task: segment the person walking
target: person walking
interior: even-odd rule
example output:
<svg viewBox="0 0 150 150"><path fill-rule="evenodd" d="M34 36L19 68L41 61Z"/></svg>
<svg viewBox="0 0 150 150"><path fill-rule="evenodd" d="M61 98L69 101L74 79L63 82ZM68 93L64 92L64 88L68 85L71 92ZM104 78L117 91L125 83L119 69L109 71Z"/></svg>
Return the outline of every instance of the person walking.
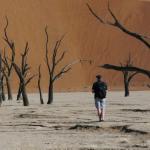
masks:
<svg viewBox="0 0 150 150"><path fill-rule="evenodd" d="M92 88L92 92L94 93L95 105L95 106L97 110L97 112L99 119L100 123L102 121L104 121L105 117L105 107L106 99L107 89L107 85L103 80L102 82L102 77L101 75L97 75L96 78L96 82L94 82Z"/></svg>

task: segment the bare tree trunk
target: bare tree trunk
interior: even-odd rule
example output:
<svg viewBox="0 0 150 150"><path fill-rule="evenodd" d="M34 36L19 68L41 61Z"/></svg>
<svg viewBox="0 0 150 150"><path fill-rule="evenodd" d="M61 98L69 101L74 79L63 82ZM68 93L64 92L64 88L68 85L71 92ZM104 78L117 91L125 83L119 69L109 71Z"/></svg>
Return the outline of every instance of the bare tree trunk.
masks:
<svg viewBox="0 0 150 150"><path fill-rule="evenodd" d="M50 81L48 95L48 100L47 104L52 104L53 102L53 82Z"/></svg>
<svg viewBox="0 0 150 150"><path fill-rule="evenodd" d="M40 100L41 104L44 104L42 93L43 92L39 91L40 93Z"/></svg>
<svg viewBox="0 0 150 150"><path fill-rule="evenodd" d="M12 94L10 85L10 81L9 78L6 78L6 82L8 95L8 100L12 100L13 98L12 99Z"/></svg>
<svg viewBox="0 0 150 150"><path fill-rule="evenodd" d="M28 95L27 97L26 88L24 84L22 86L22 90L23 104L25 106L29 106Z"/></svg>
<svg viewBox="0 0 150 150"><path fill-rule="evenodd" d="M17 94L17 100L20 100L21 96L21 84L19 84L19 88Z"/></svg>
<svg viewBox="0 0 150 150"><path fill-rule="evenodd" d="M41 65L39 65L39 69L38 70L39 72L38 85L40 96L40 103L43 104L44 104L42 93L41 86Z"/></svg>
<svg viewBox="0 0 150 150"><path fill-rule="evenodd" d="M125 93L125 97L128 97L130 93L129 92L129 83L127 82L124 83Z"/></svg>
<svg viewBox="0 0 150 150"><path fill-rule="evenodd" d="M125 97L128 97L129 95L129 81L128 83L129 72L127 71L123 71L124 79L124 87Z"/></svg>
<svg viewBox="0 0 150 150"><path fill-rule="evenodd" d="M5 95L4 82L4 76L2 79L2 98L4 102L6 99Z"/></svg>

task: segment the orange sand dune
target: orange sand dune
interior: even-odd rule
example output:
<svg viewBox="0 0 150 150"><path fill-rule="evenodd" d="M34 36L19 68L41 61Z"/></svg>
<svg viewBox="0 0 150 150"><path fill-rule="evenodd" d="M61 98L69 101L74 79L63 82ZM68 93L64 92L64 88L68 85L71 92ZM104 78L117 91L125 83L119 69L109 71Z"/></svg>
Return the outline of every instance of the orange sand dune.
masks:
<svg viewBox="0 0 150 150"><path fill-rule="evenodd" d="M96 74L99 73L103 75L110 87L118 88L122 87L122 74L117 72L101 69L96 66L106 63L118 64L126 60L130 51L135 65L146 69L150 69L150 64L148 61L150 57L150 50L135 39L123 33L117 29L99 23L89 12L86 5L87 2L94 8L96 12L106 19L111 19L107 11L107 0L92 0L94 1L86 0L29 0L31 1L23 0L1 0L0 13L0 18L1 24L0 28L1 38L3 35L3 29L5 25L5 16L7 15L9 22L9 36L15 41L17 54L17 63L20 59L19 56L25 45L28 40L30 48L29 61L32 67L32 73L37 73L38 64L42 64L43 77L42 80L42 88L46 91L48 83L48 75L46 66L44 60L45 51L44 47L45 41L44 27L48 25L49 38L50 38L49 46L50 50L54 47L55 41L59 39L65 33L65 38L61 47L62 50L69 50L63 63L64 64L73 60L79 59L92 60L92 64L85 62L74 65L74 66L70 73L62 77L55 85L56 90L63 91L73 91L82 90L88 88L93 81ZM150 2L137 0L111 0L110 4L113 11L122 23L129 29L145 35L150 35ZM146 85L148 81L148 79L142 75L138 75L132 83L132 87L142 87ZM37 91L37 78L30 85L28 91ZM16 85L17 79L13 76L12 80L14 91L17 89ZM1 39L1 49L7 46L6 45L2 38Z"/></svg>

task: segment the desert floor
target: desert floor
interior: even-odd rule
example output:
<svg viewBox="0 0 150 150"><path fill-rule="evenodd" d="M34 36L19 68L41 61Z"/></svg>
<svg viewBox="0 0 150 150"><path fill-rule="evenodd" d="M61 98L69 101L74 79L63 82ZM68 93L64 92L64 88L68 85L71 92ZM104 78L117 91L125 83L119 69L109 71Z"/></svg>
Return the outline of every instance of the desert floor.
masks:
<svg viewBox="0 0 150 150"><path fill-rule="evenodd" d="M28 95L30 100L30 107L23 107L22 102L11 101L7 101L3 103L0 109L0 150L38 150L61 149L122 149L150 149L150 91L140 92L135 92L131 92L131 96L127 98L123 98L124 92L109 92L107 99L106 120L105 122L98 122L94 105L93 95L90 93L56 93L54 96L54 103L51 105L40 105L39 96L38 94L32 94ZM47 99L47 94L44 94L45 104Z"/></svg>

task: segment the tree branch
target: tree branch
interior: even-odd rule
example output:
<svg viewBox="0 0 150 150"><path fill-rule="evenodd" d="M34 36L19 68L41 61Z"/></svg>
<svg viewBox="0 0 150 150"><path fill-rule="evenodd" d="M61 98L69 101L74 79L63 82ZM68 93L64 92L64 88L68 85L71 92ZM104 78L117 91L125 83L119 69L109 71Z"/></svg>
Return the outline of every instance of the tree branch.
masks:
<svg viewBox="0 0 150 150"><path fill-rule="evenodd" d="M53 81L53 82L59 78L60 78L62 74L66 73L71 70L71 66L81 61L79 60L77 60L70 63L71 64L66 65L61 69L59 73L54 76Z"/></svg>
<svg viewBox="0 0 150 150"><path fill-rule="evenodd" d="M20 69L18 65L13 62L13 66L17 74L20 79L21 82L24 82L24 80Z"/></svg>
<svg viewBox="0 0 150 150"><path fill-rule="evenodd" d="M64 51L60 57L56 62L56 67L59 63L59 61L60 63L63 59L66 53L66 51Z"/></svg>
<svg viewBox="0 0 150 150"><path fill-rule="evenodd" d="M30 77L29 76L29 80L28 78L27 81L25 83L26 86L30 83L33 78L37 76L38 75L34 75Z"/></svg>
<svg viewBox="0 0 150 150"><path fill-rule="evenodd" d="M122 67L109 64L105 64L101 66L98 66L106 69L112 69L118 71L133 71L141 73L149 77L150 79L150 71L148 70L143 69L138 67L132 67L134 66L130 67Z"/></svg>
<svg viewBox="0 0 150 150"><path fill-rule="evenodd" d="M64 74L71 70L71 67L67 68L67 66L63 67L61 71L56 75L54 76L53 81L53 82L62 76L62 74Z"/></svg>
<svg viewBox="0 0 150 150"><path fill-rule="evenodd" d="M9 69L7 66L8 70L8 76L12 75L11 74L11 71L13 66L12 62L14 62L15 58L15 47L14 42L10 40L7 34L7 29L9 24L7 16L6 17L6 25L4 29L4 35L5 35L4 39L7 44L11 50L11 61L10 65L7 61L7 63L9 67ZM5 55L5 50L4 53ZM6 60L6 57L5 58Z"/></svg>
<svg viewBox="0 0 150 150"><path fill-rule="evenodd" d="M98 16L95 12L90 6L88 3L87 6L89 10L94 17L100 21L100 23L107 24L115 27L119 29L125 33L135 38L141 42L145 45L150 49L150 42L149 42L145 39L149 39L147 37L142 35L135 32L133 32L129 30L121 24L110 8L109 3L108 1L108 10L110 14L114 20L114 23L109 21L105 21Z"/></svg>
<svg viewBox="0 0 150 150"><path fill-rule="evenodd" d="M134 76L138 74L140 72L135 72L131 74L128 79L128 82L130 82Z"/></svg>
<svg viewBox="0 0 150 150"><path fill-rule="evenodd" d="M63 58L58 60L57 62L56 58L58 53L58 50L64 37L64 35L63 35L60 40L57 41L54 48L53 52L52 63L52 67L51 72L52 76L53 76L55 68L57 65Z"/></svg>
<svg viewBox="0 0 150 150"><path fill-rule="evenodd" d="M46 57L46 62L48 69L50 75L51 73L51 69L49 63L48 50L48 46L49 38L47 30L47 25L45 28L46 42L45 48L46 50L46 55L45 53Z"/></svg>

